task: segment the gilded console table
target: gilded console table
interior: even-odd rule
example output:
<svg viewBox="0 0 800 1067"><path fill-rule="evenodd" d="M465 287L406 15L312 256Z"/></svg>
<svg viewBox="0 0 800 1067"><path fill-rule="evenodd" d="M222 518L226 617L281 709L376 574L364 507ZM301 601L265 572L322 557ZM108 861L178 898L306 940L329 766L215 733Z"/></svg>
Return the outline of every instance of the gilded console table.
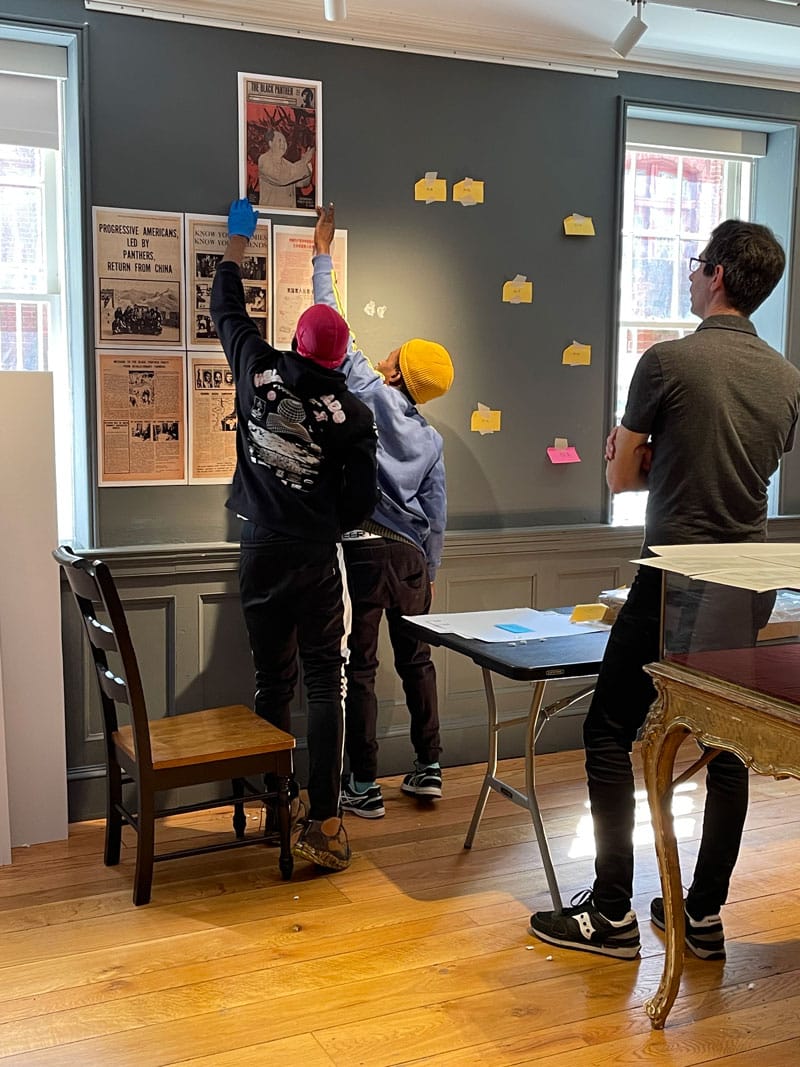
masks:
<svg viewBox="0 0 800 1067"><path fill-rule="evenodd" d="M653 679L658 694L646 721L642 742L644 769L663 894L665 917L665 962L659 989L645 1006L654 1029L662 1029L678 992L683 963L685 929L681 876L671 809L673 788L708 763L719 750L736 753L753 771L778 778L800 778L800 711L795 690L800 674L800 645L737 651L740 664L744 654L746 679L754 688L746 688L724 678L743 676L727 653L704 653L710 673L689 670L672 662L653 663L645 668ZM690 733L708 749L678 780L673 780L674 761L680 745ZM764 679L772 692L760 691ZM700 657L694 656L695 667Z"/></svg>

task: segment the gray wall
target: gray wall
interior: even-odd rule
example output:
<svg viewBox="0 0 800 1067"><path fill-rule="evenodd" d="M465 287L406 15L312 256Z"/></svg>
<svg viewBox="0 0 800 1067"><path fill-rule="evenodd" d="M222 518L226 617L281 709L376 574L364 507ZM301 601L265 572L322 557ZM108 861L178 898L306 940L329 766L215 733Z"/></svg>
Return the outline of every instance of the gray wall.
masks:
<svg viewBox="0 0 800 1067"><path fill-rule="evenodd" d="M715 83L632 76L611 79L358 48L85 11L80 0L3 0L6 13L88 24L92 201L101 205L194 212L224 213L237 190L237 70L320 78L324 88L324 194L337 202L338 219L350 232L350 314L365 352L380 357L410 335L437 337L451 349L458 366L452 393L431 407L429 416L446 438L451 530L604 521L606 501L601 458L613 361L620 99L800 119L798 95ZM103 545L217 541L236 538L236 523L224 513L225 487L106 488L98 493L98 542ZM427 207L412 201L413 182L429 168L454 181L468 174L486 181L486 206L467 209L451 202ZM483 437L469 432L469 414L479 400L503 411L503 433ZM502 305L501 282L519 272L534 280L533 306ZM550 466L543 451L555 436L568 436L585 462L564 469ZM592 240L566 239L561 231L561 217L574 210L594 216L598 235ZM593 344L591 368L562 368L560 352L574 338ZM361 310L370 298L389 307L385 319L369 318ZM783 499L795 504L800 473L795 469Z"/></svg>

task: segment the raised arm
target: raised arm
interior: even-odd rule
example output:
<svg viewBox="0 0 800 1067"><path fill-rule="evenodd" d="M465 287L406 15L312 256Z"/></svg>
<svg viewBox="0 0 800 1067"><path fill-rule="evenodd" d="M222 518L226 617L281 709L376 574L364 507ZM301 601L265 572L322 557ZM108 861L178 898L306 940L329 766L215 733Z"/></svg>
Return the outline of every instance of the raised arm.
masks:
<svg viewBox="0 0 800 1067"><path fill-rule="evenodd" d="M255 230L258 215L247 200L237 200L231 206L228 221L229 238L225 253L215 273L211 294L210 309L216 330L226 356L237 380L251 361L270 350L247 311L241 277L241 264L251 237Z"/></svg>
<svg viewBox="0 0 800 1067"><path fill-rule="evenodd" d="M241 267L247 247L255 231L258 219L258 214L247 199L241 199L232 202L228 218L228 241L222 262L232 262Z"/></svg>
<svg viewBox="0 0 800 1067"><path fill-rule="evenodd" d="M335 234L335 210L333 202L317 208L317 221L314 232L314 248L312 282L315 303L327 304L344 316L344 311L338 292L330 251ZM351 329L346 358L339 369L345 374L349 390L364 399L364 393L383 388L383 379L357 346Z"/></svg>
<svg viewBox="0 0 800 1067"><path fill-rule="evenodd" d="M312 260L313 269L312 274L313 295L315 303L327 304L344 316L344 312L337 288L330 251L335 234L335 212L333 203L317 208L317 221L314 232L314 250Z"/></svg>
<svg viewBox="0 0 800 1067"><path fill-rule="evenodd" d="M330 250L335 234L335 208L332 201L327 206L323 205L317 208L317 221L314 232L314 255L330 255Z"/></svg>

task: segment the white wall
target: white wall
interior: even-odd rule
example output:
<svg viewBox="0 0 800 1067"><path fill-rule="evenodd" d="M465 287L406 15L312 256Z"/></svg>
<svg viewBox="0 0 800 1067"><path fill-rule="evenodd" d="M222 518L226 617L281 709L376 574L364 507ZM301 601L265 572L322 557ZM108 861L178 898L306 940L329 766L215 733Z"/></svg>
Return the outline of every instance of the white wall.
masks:
<svg viewBox="0 0 800 1067"><path fill-rule="evenodd" d="M63 839L67 836L65 725L60 622L59 571L50 554L57 541L52 374L34 372L3 372L0 376L0 483L4 499L0 513L0 545L3 549L0 588L0 725L4 733L0 746L0 862L9 862L2 852L5 823L8 827L11 846Z"/></svg>
<svg viewBox="0 0 800 1067"><path fill-rule="evenodd" d="M2 663L0 659L0 866L11 864L11 838L7 778L7 765L5 739L5 721L3 697Z"/></svg>

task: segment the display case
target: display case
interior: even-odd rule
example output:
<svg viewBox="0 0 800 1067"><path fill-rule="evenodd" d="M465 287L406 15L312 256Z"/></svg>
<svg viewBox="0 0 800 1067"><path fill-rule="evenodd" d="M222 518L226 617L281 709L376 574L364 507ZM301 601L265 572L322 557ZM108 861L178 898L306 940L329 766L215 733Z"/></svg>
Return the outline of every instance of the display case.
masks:
<svg viewBox="0 0 800 1067"><path fill-rule="evenodd" d="M788 588L760 591L700 579L664 570L663 575L661 642L661 660L769 697L800 706L800 592Z"/></svg>
<svg viewBox="0 0 800 1067"><path fill-rule="evenodd" d="M674 788L705 767L721 752L733 753L756 774L800 778L800 545L747 544L652 547L649 558L637 561L663 571L660 661L644 666L655 686L656 698L647 716L642 737L642 757L664 903L665 957L659 988L644 1004L654 1028L662 1028L679 991L685 938L682 880L672 814ZM676 776L676 755L690 736L703 749L693 764Z"/></svg>

